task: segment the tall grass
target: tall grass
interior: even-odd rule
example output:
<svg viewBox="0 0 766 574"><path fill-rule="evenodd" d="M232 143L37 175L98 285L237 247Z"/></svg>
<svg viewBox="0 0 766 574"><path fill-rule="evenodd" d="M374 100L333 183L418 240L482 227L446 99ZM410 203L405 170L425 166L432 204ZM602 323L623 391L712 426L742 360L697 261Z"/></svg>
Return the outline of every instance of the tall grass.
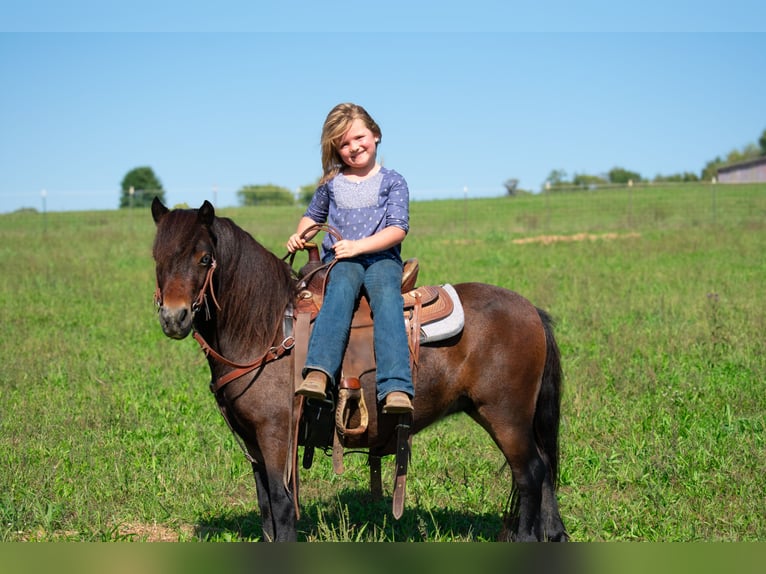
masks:
<svg viewBox="0 0 766 574"><path fill-rule="evenodd" d="M574 540L763 540L766 536L762 497L766 489L766 406L764 353L766 254L766 185L599 191L523 197L413 203L404 255L421 259L420 283L483 281L514 289L554 314L566 377L563 403L560 505L564 520ZM250 469L220 417L207 388L209 373L195 342L166 340L158 327L153 306L152 219L147 211L130 211L29 214L0 215L0 249L6 269L0 276L0 519L0 540L257 540L260 527ZM373 503L367 494L368 474L364 457L348 456L346 474L334 476L328 459L321 456L301 475L303 509L299 537L305 540L492 540L497 536L511 474L487 435L467 418L458 415L416 435L404 516L397 522L390 517L390 499ZM221 209L278 255L301 213L297 207ZM390 485L393 461L384 460L384 485Z"/></svg>

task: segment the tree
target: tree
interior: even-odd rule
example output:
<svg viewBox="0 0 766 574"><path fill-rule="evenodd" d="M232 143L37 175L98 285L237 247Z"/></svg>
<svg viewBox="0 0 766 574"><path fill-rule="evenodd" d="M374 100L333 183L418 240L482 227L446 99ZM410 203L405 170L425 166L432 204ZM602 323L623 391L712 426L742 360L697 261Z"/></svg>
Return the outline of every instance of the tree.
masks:
<svg viewBox="0 0 766 574"><path fill-rule="evenodd" d="M271 184L265 185L250 185L242 187L237 193L241 205L245 206L264 205L293 205L295 201L293 194L289 189Z"/></svg>
<svg viewBox="0 0 766 574"><path fill-rule="evenodd" d="M154 173L151 167L145 166L135 168L128 172L124 177L121 184L120 208L133 207L149 207L156 195L161 201L165 202L164 191L161 183Z"/></svg>
<svg viewBox="0 0 766 574"><path fill-rule="evenodd" d="M608 182L607 180L600 176L584 174L575 174L572 183L576 186L589 187L598 187L596 186L607 184Z"/></svg>
<svg viewBox="0 0 766 574"><path fill-rule="evenodd" d="M507 195L511 196L515 196L517 192L517 189L519 181L518 179L513 178L505 181L504 186L507 192Z"/></svg>
<svg viewBox="0 0 766 574"><path fill-rule="evenodd" d="M715 159L709 161L702 170L700 180L711 182L717 175L718 168L726 164L718 155Z"/></svg>
<svg viewBox="0 0 766 574"><path fill-rule="evenodd" d="M749 143L740 150L734 149L727 154L726 163L731 164L746 161L760 157L761 153L760 147L753 143Z"/></svg>
<svg viewBox="0 0 766 574"><path fill-rule="evenodd" d="M668 182L695 182L699 181L699 177L696 173L690 172L685 172L681 173L667 175L663 175L659 174L654 177L653 182L657 183Z"/></svg>
<svg viewBox="0 0 766 574"><path fill-rule="evenodd" d="M561 169L553 169L550 173L546 179L546 188L562 186L571 184L566 180L567 174L565 170Z"/></svg>
<svg viewBox="0 0 766 574"><path fill-rule="evenodd" d="M766 130L765 128L759 139L759 144L761 151L761 155L766 155Z"/></svg>
<svg viewBox="0 0 766 574"><path fill-rule="evenodd" d="M632 181L634 183L638 182L642 180L641 176L636 172L632 172L621 167L613 167L608 173L610 183L617 184L627 184Z"/></svg>
<svg viewBox="0 0 766 574"><path fill-rule="evenodd" d="M316 183L304 185L299 188L298 197L298 203L301 205L308 205L311 201L316 190L318 186L318 180Z"/></svg>

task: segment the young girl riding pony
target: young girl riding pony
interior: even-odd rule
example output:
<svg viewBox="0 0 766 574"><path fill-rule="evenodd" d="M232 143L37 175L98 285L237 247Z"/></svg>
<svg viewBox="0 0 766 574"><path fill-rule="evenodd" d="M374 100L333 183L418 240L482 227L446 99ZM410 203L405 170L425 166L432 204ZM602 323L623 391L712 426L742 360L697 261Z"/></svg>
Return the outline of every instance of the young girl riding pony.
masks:
<svg viewBox="0 0 766 574"><path fill-rule="evenodd" d="M324 262L337 260L331 268L322 306L314 324L303 374L304 379L295 394L325 400L328 383L336 385L349 335L356 301L363 289L368 298L374 318L373 338L376 363L377 399L383 403L383 413L408 413L413 411L412 401L414 390L411 377L408 342L402 310L401 280L402 276L401 244L409 229L409 191L405 179L395 171L384 167L377 162L377 148L381 140L381 129L363 107L351 103L342 103L332 109L325 120L321 137L323 176L307 209L287 243L288 252L292 253L304 247L303 232L313 225L326 223L338 230L342 239L338 240L327 233L322 245Z"/></svg>

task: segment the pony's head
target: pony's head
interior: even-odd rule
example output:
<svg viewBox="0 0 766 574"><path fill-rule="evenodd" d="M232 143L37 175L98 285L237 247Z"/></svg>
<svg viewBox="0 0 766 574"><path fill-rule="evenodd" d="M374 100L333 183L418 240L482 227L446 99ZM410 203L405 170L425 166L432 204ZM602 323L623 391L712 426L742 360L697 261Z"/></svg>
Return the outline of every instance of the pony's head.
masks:
<svg viewBox="0 0 766 574"><path fill-rule="evenodd" d="M174 339L183 339L191 332L195 313L206 303L206 291L212 288L212 278L216 265L213 236L209 230L215 219L214 207L207 200L197 210L169 210L156 196L151 207L152 215L156 225L156 235L153 247L153 256L155 261L157 286L155 296L161 326L165 335Z"/></svg>

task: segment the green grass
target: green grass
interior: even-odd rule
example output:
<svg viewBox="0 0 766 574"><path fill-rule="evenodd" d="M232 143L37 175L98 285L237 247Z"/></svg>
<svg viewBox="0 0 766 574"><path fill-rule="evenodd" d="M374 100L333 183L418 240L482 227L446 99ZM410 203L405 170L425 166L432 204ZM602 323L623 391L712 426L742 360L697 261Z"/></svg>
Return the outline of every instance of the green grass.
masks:
<svg viewBox="0 0 766 574"><path fill-rule="evenodd" d="M766 490L766 412L765 373L766 185L634 189L460 201L415 202L411 207L412 231L403 254L421 259L421 283L484 281L514 289L554 314L565 373L561 443L560 509L573 540L745 541L766 539L762 496ZM0 499L0 540L257 540L261 536L252 475L206 388L210 375L194 340L172 341L162 336L153 306L152 222L148 211L0 215L0 252L6 268L0 276ZM347 456L345 475L334 476L329 458L318 454L311 470L302 472L300 539L350 541L493 540L500 531L500 516L508 494L511 475L487 435L467 418L458 415L416 435L404 517L392 520L389 499L371 502L364 457ZM221 209L279 256L301 213L297 207ZM389 496L393 459L384 459L384 485ZM540 243L541 236L558 236L558 241ZM580 241L560 240L583 233Z"/></svg>

